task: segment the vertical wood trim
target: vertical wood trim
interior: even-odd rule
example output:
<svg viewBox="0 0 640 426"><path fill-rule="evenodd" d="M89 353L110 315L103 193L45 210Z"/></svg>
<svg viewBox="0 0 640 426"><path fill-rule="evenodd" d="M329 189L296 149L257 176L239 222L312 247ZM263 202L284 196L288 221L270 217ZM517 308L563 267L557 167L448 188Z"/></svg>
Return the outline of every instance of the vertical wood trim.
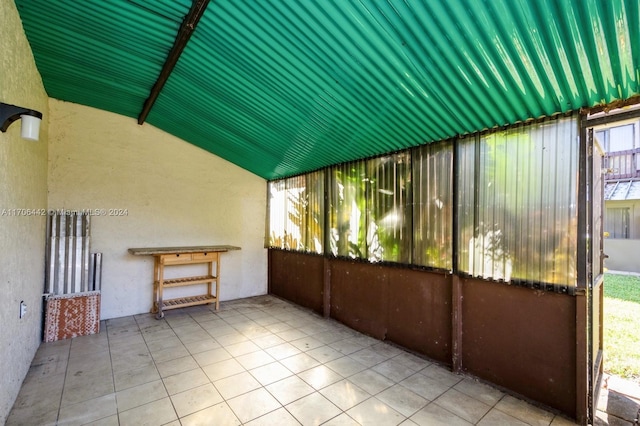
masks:
<svg viewBox="0 0 640 426"><path fill-rule="evenodd" d="M323 314L324 318L330 318L331 294L331 267L330 260L326 257L324 257L323 264L324 264L323 291Z"/></svg>
<svg viewBox="0 0 640 426"><path fill-rule="evenodd" d="M331 184L332 182L331 176L333 168L329 167L324 170L324 203L323 232L324 273L323 282L323 314L324 318L331 318L331 262L328 257L330 254L330 216L331 212L330 197Z"/></svg>
<svg viewBox="0 0 640 426"><path fill-rule="evenodd" d="M273 266L272 251L269 247L267 250L268 259L267 272L267 294L272 294L272 276Z"/></svg>
<svg viewBox="0 0 640 426"><path fill-rule="evenodd" d="M577 293L576 296L576 420L578 424L587 425L589 420L588 405L589 394L588 385L588 367L587 353L588 349L587 334L588 327L587 324L588 317L587 306L587 297L585 293Z"/></svg>
<svg viewBox="0 0 640 426"><path fill-rule="evenodd" d="M590 210L587 196L590 168L587 136L584 118L581 114L578 118L579 131L578 200L578 235L576 260L577 264L576 302L576 420L578 424L587 425L589 420L589 335L588 310L591 287L589 269L589 250L587 242L589 232L589 216Z"/></svg>
<svg viewBox="0 0 640 426"><path fill-rule="evenodd" d="M589 288L588 277L588 246L587 242L589 229L588 228L588 215L590 210L587 198L588 178L589 169L588 164L589 160L588 155L588 146L584 121L579 116L579 134L580 140L579 145L578 186L578 221L577 262L577 280L576 285L578 289L582 289Z"/></svg>
<svg viewBox="0 0 640 426"><path fill-rule="evenodd" d="M453 194L452 219L452 273L451 277L452 295L452 370L456 373L460 373L462 369L462 282L459 273L459 224L458 220L459 202L458 198L459 190L459 139L455 138L453 142L452 165L452 179L451 186Z"/></svg>
<svg viewBox="0 0 640 426"><path fill-rule="evenodd" d="M460 373L462 369L462 289L462 281L458 275L450 275L452 288L452 369L454 373Z"/></svg>

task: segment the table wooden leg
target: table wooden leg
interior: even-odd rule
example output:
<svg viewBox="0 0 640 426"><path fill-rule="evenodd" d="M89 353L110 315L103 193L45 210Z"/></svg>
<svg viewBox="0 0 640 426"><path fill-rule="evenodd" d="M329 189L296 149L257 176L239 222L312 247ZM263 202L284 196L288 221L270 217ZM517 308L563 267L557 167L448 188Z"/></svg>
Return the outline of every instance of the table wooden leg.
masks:
<svg viewBox="0 0 640 426"><path fill-rule="evenodd" d="M151 313L158 313L158 289L159 283L158 266L158 262L157 257L154 257L154 264L153 281L153 285L152 304Z"/></svg>
<svg viewBox="0 0 640 426"><path fill-rule="evenodd" d="M216 285L216 297L215 308L217 312L219 310L220 296L220 256L217 252L216 255L215 259L216 263L216 281L215 279Z"/></svg>
<svg viewBox="0 0 640 426"><path fill-rule="evenodd" d="M164 314L162 310L163 306L163 297L164 275L164 265L159 258L156 258L158 277L157 305L158 309L156 316L156 319L160 319L164 318Z"/></svg>

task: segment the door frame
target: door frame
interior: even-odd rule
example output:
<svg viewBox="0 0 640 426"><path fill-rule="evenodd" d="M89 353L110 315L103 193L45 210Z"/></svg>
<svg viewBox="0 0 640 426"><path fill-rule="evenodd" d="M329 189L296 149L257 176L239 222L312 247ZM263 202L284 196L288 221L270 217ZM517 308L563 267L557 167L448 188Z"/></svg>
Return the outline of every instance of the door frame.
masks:
<svg viewBox="0 0 640 426"><path fill-rule="evenodd" d="M593 128L597 126L640 117L640 108L614 113L601 113L592 118L587 116L588 111L580 113L579 183L578 190L578 224L576 312L576 419L579 424L593 424L596 416L598 400L604 373L603 339L604 321L603 310L604 288L604 247L603 224L604 202L604 177L602 166L605 152L595 138Z"/></svg>

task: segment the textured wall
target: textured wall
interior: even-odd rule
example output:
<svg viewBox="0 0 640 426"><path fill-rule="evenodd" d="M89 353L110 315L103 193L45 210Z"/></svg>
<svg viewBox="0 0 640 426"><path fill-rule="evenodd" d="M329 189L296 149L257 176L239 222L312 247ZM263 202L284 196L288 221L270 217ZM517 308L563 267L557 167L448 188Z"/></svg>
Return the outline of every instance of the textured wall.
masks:
<svg viewBox="0 0 640 426"><path fill-rule="evenodd" d="M636 253L640 252L640 200L626 200L624 201L606 201L604 214L605 232L612 231L606 227L607 222L606 218L608 209L613 208L628 208L630 217L629 230L629 235L630 239L616 239L609 237L604 239L604 252L608 257L604 262L607 269L614 271L640 273L640 262L638 262Z"/></svg>
<svg viewBox="0 0 640 426"><path fill-rule="evenodd" d="M241 250L223 254L221 260L221 301L266 293L267 273L267 251L263 248L266 206L266 185L264 180L232 164L147 124L140 126L134 119L87 107L51 99L50 104L51 117L49 147L49 209L106 209L107 215L92 216L91 250L103 253L102 319L147 312L151 308L153 262L151 257L131 256L127 248L213 244L239 245Z"/></svg>
<svg viewBox="0 0 640 426"><path fill-rule="evenodd" d="M609 256L605 261L605 266L608 270L613 271L640 273L640 263L638 260L637 253L640 252L640 239L604 239L604 251L607 256Z"/></svg>
<svg viewBox="0 0 640 426"><path fill-rule="evenodd" d="M634 199L628 199L630 200L618 201L611 200L605 202L604 217L605 228L604 232L612 232L612 230L607 228L607 214L608 209L625 208L629 209L629 239L640 239L640 200ZM606 239L613 239L613 238L610 237Z"/></svg>
<svg viewBox="0 0 640 426"><path fill-rule="evenodd" d="M13 1L0 1L0 102L36 109L44 114L39 142L26 141L20 138L21 121L14 122L6 133L0 133L0 254L0 357L0 425L4 423L18 392L40 341L41 332L45 228L45 216L17 209L29 209L39 213L47 208L47 141L48 101L18 14ZM27 315L19 319L19 306L21 300L27 304Z"/></svg>

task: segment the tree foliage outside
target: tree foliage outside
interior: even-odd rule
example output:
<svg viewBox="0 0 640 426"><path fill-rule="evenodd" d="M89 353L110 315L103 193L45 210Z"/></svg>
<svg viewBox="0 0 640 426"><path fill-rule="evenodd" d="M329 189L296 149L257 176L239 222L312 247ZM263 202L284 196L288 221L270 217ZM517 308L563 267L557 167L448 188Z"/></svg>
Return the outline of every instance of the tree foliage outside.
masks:
<svg viewBox="0 0 640 426"><path fill-rule="evenodd" d="M332 255L366 259L372 262L386 261L410 263L411 223L411 207L408 203L410 186L410 154L406 153L376 158L364 161L354 162L333 168L329 190L330 212L329 224L330 228L330 247Z"/></svg>
<svg viewBox="0 0 640 426"><path fill-rule="evenodd" d="M269 246L284 249L318 253L324 253L324 172L316 172L274 182L269 185L270 193L269 218Z"/></svg>
<svg viewBox="0 0 640 426"><path fill-rule="evenodd" d="M505 130L457 139L455 157L452 143L431 144L389 155L346 163L315 172L270 183L269 246L367 260L371 262L396 262L459 271L487 279L507 281L514 279L531 282L572 286L576 285L578 121L573 117L520 126ZM453 265L453 239L457 237L458 265ZM457 229L453 229L454 209L457 213ZM459 172L453 177L454 165ZM457 190L453 191L454 178Z"/></svg>
<svg viewBox="0 0 640 426"><path fill-rule="evenodd" d="M560 120L551 124L543 123L519 127L469 138L459 144L459 160L466 168L459 182L460 267L473 275L508 281L512 278L536 282L576 285L575 265L577 242L577 126L576 120Z"/></svg>

